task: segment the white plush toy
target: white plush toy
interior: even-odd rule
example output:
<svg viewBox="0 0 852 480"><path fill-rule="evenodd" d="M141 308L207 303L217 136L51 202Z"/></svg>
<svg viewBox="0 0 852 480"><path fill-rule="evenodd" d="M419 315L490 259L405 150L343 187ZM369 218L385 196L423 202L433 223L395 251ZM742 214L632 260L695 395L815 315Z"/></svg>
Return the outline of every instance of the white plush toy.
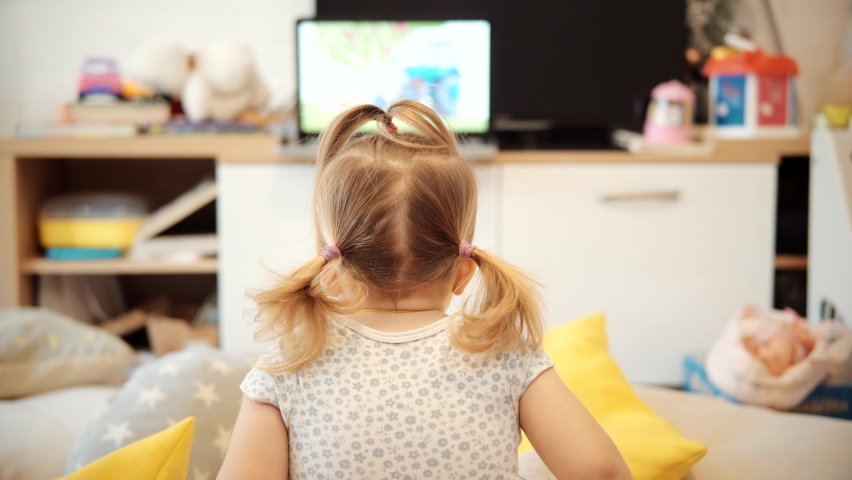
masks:
<svg viewBox="0 0 852 480"><path fill-rule="evenodd" d="M842 363L852 353L852 335L841 322L828 321L815 324L804 324L815 340L815 344L810 352L787 368L779 375L773 375L764 363L749 350L746 339L759 335L768 328L770 332L779 331L776 327L783 324L792 326L799 316L793 312L747 307L733 318L709 351L706 360L706 369L711 382L727 395L745 403L760 405L783 410L794 409L828 374L831 367ZM780 330L783 338L792 338L784 330Z"/></svg>
<svg viewBox="0 0 852 480"><path fill-rule="evenodd" d="M208 120L221 121L232 121L244 112L262 107L268 101L269 93L259 77L251 51L247 46L234 43L219 43L204 49L196 56L194 68L184 86L182 93L182 104L189 121L196 122Z"/></svg>
<svg viewBox="0 0 852 480"><path fill-rule="evenodd" d="M153 41L141 45L132 53L127 65L129 75L135 81L150 88L158 93L174 98L180 96L189 74L190 68L190 56L181 46L173 42L163 41Z"/></svg>

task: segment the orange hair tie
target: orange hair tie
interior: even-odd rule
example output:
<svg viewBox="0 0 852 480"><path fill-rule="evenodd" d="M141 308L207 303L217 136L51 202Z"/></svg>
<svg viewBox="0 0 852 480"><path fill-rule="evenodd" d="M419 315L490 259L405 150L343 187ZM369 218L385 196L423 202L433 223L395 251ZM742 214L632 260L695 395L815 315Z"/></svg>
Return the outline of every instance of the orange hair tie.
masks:
<svg viewBox="0 0 852 480"><path fill-rule="evenodd" d="M387 129L392 133L397 134L398 132L398 128L393 122L392 118L389 116L385 115L385 118L384 123Z"/></svg>

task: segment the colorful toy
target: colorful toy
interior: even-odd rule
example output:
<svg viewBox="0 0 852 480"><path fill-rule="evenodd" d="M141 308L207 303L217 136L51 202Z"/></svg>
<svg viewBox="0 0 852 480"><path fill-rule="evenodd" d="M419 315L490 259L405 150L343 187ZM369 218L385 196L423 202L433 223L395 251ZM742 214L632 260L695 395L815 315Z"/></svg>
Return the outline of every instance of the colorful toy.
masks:
<svg viewBox="0 0 852 480"><path fill-rule="evenodd" d="M81 100L94 95L103 95L110 96L116 99L120 99L122 94L122 86L116 62L114 59L103 57L87 57L83 64L78 84L78 93Z"/></svg>
<svg viewBox="0 0 852 480"><path fill-rule="evenodd" d="M713 384L728 395L742 402L784 410L792 409L803 401L811 391L827 377L831 366L840 364L846 360L852 351L852 335L841 322L822 322L809 325L794 312L766 309L749 306L743 309L732 319L711 348L706 359L707 376Z"/></svg>
<svg viewBox="0 0 852 480"><path fill-rule="evenodd" d="M791 57L767 55L760 50L746 51L734 55L729 49L712 54L702 72L710 78L709 113L710 133L716 137L735 138L793 136L799 136L796 113L795 78L799 68Z"/></svg>
<svg viewBox="0 0 852 480"><path fill-rule="evenodd" d="M792 411L802 413L827 416L852 420L852 383L822 383L812 390L803 401L793 408ZM691 355L684 358L684 367L686 371L686 379L683 385L683 390L687 392L705 394L724 399L733 403L741 403L718 388L708 377L703 356Z"/></svg>
<svg viewBox="0 0 852 480"><path fill-rule="evenodd" d="M675 79L661 84L654 88L651 94L652 99L648 109L644 130L645 139L652 143L689 143L691 139L695 94L687 87Z"/></svg>
<svg viewBox="0 0 852 480"><path fill-rule="evenodd" d="M136 196L113 194L78 194L58 197L49 200L42 208L39 223L39 230L41 245L48 249L75 248L100 249L126 249L130 247L146 215L145 202Z"/></svg>

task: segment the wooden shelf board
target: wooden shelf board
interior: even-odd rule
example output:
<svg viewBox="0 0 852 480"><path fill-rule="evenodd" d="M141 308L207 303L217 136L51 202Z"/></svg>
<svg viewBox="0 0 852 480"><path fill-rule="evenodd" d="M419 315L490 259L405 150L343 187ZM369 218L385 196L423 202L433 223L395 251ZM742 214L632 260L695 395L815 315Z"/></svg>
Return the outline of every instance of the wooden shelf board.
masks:
<svg viewBox="0 0 852 480"><path fill-rule="evenodd" d="M281 142L279 138L263 134L238 134L200 135L158 135L123 138L60 138L32 139L0 138L0 153L6 153L18 158L114 158L118 159L131 158L158 159L207 158L218 161L271 162L278 158L276 151Z"/></svg>
<svg viewBox="0 0 852 480"><path fill-rule="evenodd" d="M219 163L307 163L313 160L309 154L288 156L279 152L280 138L263 134L225 134L221 135L159 135L124 138L80 139L20 139L0 138L0 153L18 158L133 158L163 159L194 158L210 158ZM799 138L780 139L717 140L715 152L708 156L662 155L636 154L618 150L585 151L581 150L539 150L501 151L492 159L482 159L477 162L516 163L542 162L565 163L682 163L691 164L714 163L766 163L777 164L782 156L809 155L810 140L807 135Z"/></svg>
<svg viewBox="0 0 852 480"><path fill-rule="evenodd" d="M104 274L127 275L187 274L214 274L218 272L218 258L207 258L191 263L165 262L142 262L125 258L112 260L80 261L64 261L50 260L43 258L33 258L22 261L21 266L21 273L35 275L95 275Z"/></svg>
<svg viewBox="0 0 852 480"><path fill-rule="evenodd" d="M808 267L808 259L807 255L785 254L780 254L775 256L775 270L806 270Z"/></svg>

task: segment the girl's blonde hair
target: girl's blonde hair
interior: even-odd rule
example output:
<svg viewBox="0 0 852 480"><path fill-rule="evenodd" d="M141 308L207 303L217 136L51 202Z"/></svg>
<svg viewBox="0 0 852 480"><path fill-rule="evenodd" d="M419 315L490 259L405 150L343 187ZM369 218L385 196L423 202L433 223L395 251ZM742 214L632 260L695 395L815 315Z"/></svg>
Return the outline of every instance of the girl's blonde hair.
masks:
<svg viewBox="0 0 852 480"><path fill-rule="evenodd" d="M357 106L336 117L320 137L314 199L318 250L329 244L338 247L341 257L328 262L320 254L283 278L275 287L253 295L257 305L255 339L261 341L275 340L279 360L258 366L273 372L298 370L311 361L325 348L331 316L352 313L368 296L391 301L435 281L449 282L458 263L460 243L473 237L477 205L477 190L474 174L459 156L454 137L434 111L416 101L399 101L385 111L373 105ZM475 295L464 304L462 318L453 329L453 337L459 348L472 353L538 347L543 337L538 292L526 274L478 248L471 254L481 273ZM358 129L372 120L379 123L378 132L352 139ZM332 278L337 285L345 285L346 295L331 295L328 288ZM413 133L397 133L394 117L409 127Z"/></svg>

